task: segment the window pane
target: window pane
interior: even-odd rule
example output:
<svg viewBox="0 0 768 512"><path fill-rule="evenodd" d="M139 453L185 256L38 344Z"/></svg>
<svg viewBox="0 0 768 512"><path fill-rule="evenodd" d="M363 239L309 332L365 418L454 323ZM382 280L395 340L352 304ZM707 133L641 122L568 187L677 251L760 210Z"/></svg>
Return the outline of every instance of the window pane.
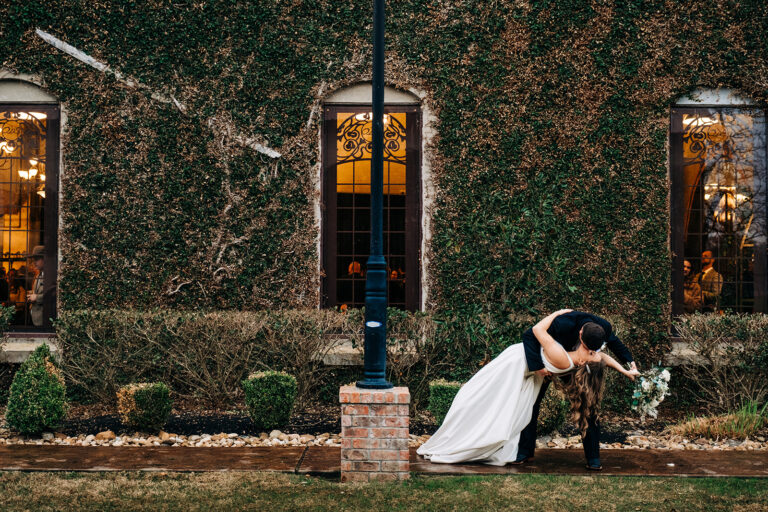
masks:
<svg viewBox="0 0 768 512"><path fill-rule="evenodd" d="M337 305L345 304L350 307L363 307L365 298L365 283L364 266L370 251L370 197L371 143L372 129L371 114L367 112L341 112L336 114L336 169L337 219L336 236L337 242L336 273ZM383 188L384 198L384 253L388 263L393 257L398 258L394 274L389 276L390 306L405 307L404 276L405 272L404 248L405 244L406 142L406 113L389 113L385 115L385 132ZM388 254L390 236L399 239L392 245L398 248L397 255ZM399 234L388 234L389 229L396 229Z"/></svg>
<svg viewBox="0 0 768 512"><path fill-rule="evenodd" d="M40 112L0 111L0 214L2 218L0 230L0 302L15 306L16 310L12 325L41 327L43 323L42 304L27 304L28 295L35 293L35 288L42 289L43 277L41 271L44 258L26 259L36 247L43 245L46 162L47 114Z"/></svg>
<svg viewBox="0 0 768 512"><path fill-rule="evenodd" d="M752 109L722 108L675 109L673 123L681 129L681 137L672 139L682 142L681 161L675 170L684 213L684 219L672 219L683 224L684 262L683 298L685 311L733 311L750 312L764 309L766 244L766 133L764 112Z"/></svg>

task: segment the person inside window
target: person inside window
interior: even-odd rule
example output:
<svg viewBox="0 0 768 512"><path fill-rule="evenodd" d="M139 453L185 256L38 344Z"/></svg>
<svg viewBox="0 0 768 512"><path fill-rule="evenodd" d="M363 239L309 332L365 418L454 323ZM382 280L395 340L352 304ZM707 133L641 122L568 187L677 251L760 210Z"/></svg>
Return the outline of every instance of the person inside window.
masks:
<svg viewBox="0 0 768 512"><path fill-rule="evenodd" d="M690 260L684 260L683 272L684 274L684 309L686 313L693 313L701 309L703 301L701 286L694 280L694 274L692 270L692 266Z"/></svg>
<svg viewBox="0 0 768 512"><path fill-rule="evenodd" d="M713 312L718 310L723 284L723 276L713 268L714 260L712 251L708 250L702 252L701 259L702 269L695 279L701 288L703 300L702 310L705 312Z"/></svg>
<svg viewBox="0 0 768 512"><path fill-rule="evenodd" d="M45 250L44 246L35 246L32 253L28 257L32 260L33 266L37 271L37 275L34 281L31 292L27 296L27 301L30 305L30 315L32 323L35 327L41 327L43 324L43 310L44 288L44 262Z"/></svg>

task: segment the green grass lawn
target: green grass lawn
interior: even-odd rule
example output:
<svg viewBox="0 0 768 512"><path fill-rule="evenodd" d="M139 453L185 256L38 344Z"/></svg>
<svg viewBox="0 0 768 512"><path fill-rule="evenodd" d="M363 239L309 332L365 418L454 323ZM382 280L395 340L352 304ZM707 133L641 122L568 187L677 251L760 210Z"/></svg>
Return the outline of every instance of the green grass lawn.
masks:
<svg viewBox="0 0 768 512"><path fill-rule="evenodd" d="M186 512L208 510L264 510L269 512L303 510L332 511L344 510L427 511L470 510L617 510L640 511L730 510L749 511L768 510L768 479L694 478L582 477L527 475L478 477L436 477L416 476L407 483L378 484L360 487L344 485L326 479L273 473L100 473L0 473L0 511L66 511L79 510L117 511L182 510Z"/></svg>

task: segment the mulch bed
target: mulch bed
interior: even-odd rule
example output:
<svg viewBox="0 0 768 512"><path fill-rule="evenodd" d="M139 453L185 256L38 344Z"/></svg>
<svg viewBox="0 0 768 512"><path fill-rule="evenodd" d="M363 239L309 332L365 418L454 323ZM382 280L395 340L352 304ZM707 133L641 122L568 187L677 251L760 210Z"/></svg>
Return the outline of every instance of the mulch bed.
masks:
<svg viewBox="0 0 768 512"><path fill-rule="evenodd" d="M182 409L175 409L164 429L177 435L214 434L222 432L250 435L257 435L261 432L255 427L247 414L242 411L202 409L191 409L186 407ZM117 415L111 408L99 405L86 406L79 405L72 408L65 422L57 431L70 436L81 434L93 434L111 429L118 434L127 432ZM318 435L324 433L337 434L341 431L339 405L322 405L297 411L291 416L289 424L280 429L284 432L291 433ZM641 430L646 433L659 433L672 421L663 419L645 422L641 427L633 418L607 414L603 414L601 437L601 443L623 443L628 436ZM433 434L437 428L432 419L424 414L418 414L411 418L410 433L416 435ZM564 437L578 435L577 427L567 422L560 432Z"/></svg>

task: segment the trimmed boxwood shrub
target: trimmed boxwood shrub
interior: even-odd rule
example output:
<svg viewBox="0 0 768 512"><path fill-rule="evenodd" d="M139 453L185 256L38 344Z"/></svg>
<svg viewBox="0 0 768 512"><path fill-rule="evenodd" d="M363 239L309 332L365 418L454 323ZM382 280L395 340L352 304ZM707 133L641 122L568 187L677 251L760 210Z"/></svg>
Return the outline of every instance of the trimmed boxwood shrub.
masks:
<svg viewBox="0 0 768 512"><path fill-rule="evenodd" d="M245 400L248 411L253 422L258 429L270 429L279 427L287 424L292 411L297 392L297 381L293 376L283 372L266 371L252 374L241 383L245 394Z"/></svg>
<svg viewBox="0 0 768 512"><path fill-rule="evenodd" d="M67 407L65 383L60 371L53 359L48 346L44 344L38 347L22 365L14 377L10 390L6 415L6 420L12 428L24 434L35 434L58 427L66 414Z"/></svg>
<svg viewBox="0 0 768 512"><path fill-rule="evenodd" d="M166 424L171 411L172 404L169 387L159 381L154 383L140 383L127 385L120 388L117 393L118 411L122 422L126 425L142 431L158 431Z"/></svg>
<svg viewBox="0 0 768 512"><path fill-rule="evenodd" d="M437 424L441 425L456 395L463 384L459 382L451 382L443 380L437 380L429 383L429 404L428 409L435 419Z"/></svg>
<svg viewBox="0 0 768 512"><path fill-rule="evenodd" d="M550 385L541 403L539 413L537 427L537 434L542 435L549 434L562 428L566 421L569 409L569 403L564 398L561 392Z"/></svg>

